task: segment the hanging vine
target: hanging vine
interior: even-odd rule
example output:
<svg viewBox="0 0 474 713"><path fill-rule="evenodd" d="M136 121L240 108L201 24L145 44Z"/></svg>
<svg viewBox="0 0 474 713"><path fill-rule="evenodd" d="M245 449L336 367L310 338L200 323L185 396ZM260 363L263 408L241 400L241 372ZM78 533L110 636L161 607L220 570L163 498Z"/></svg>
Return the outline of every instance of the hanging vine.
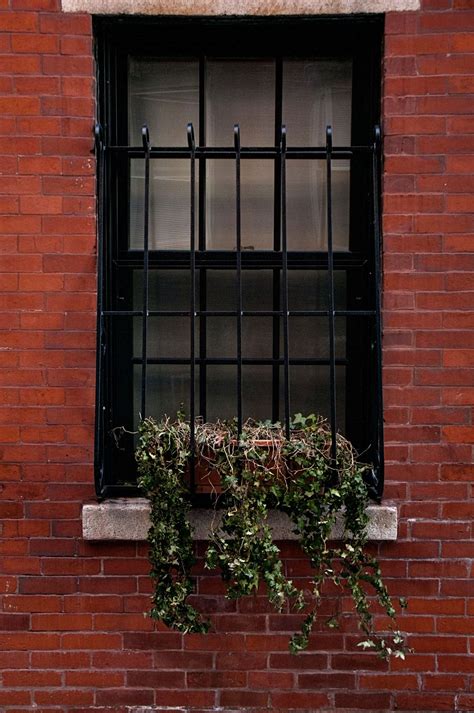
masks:
<svg viewBox="0 0 474 713"><path fill-rule="evenodd" d="M280 423L247 421L239 438L235 422L195 423L195 451L191 454L190 424L180 415L176 421L166 418L159 422L147 417L141 424L136 454L140 486L150 501L151 523L149 534L151 573L155 585L150 616L181 632L206 632L210 625L187 600L195 590L191 572L195 559L191 525L188 519L190 509L189 464L192 454L197 467L198 477L211 488L218 472L221 487L214 491L215 512L205 556L205 567L219 570L227 586L227 597L234 599L256 592L261 582L265 584L270 603L280 612L286 605L305 614L301 630L290 638L290 650L295 653L306 648L317 617L326 582L331 581L343 593L350 593L363 637L359 646L377 651L383 659L393 655L404 658L407 649L404 638L396 628L396 611L383 581L378 561L366 552L368 494L364 476L369 466L358 461L354 449L344 437L338 434L335 464L331 455L331 432L326 420L312 415L305 417L298 413L292 420L289 440ZM273 538L268 516L270 509L280 509L288 514L312 569L311 596L305 596L285 574L279 548ZM388 635L375 633L372 602L377 602L393 623ZM335 544L330 538L336 523L342 528L342 536ZM337 626L337 616L325 622L332 627Z"/></svg>

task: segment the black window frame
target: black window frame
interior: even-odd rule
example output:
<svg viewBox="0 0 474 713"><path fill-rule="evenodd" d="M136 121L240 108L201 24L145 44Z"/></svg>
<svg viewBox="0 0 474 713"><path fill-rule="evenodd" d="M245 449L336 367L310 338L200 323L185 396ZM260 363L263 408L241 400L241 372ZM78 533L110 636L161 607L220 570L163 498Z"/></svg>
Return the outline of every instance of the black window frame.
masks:
<svg viewBox="0 0 474 713"><path fill-rule="evenodd" d="M347 147L348 156L367 154L365 159L351 165L350 247L348 252L333 254L334 270L347 269L348 281L347 311L362 313L356 320L348 317L347 338L350 350L360 358L347 360L346 402L356 404L356 409L347 409L345 433L374 465L370 486L371 495L376 501L381 499L383 488L383 436L382 413L380 285L381 241L379 219L380 145L373 132L380 119L381 55L384 17L373 15L344 17L262 18L94 18L98 79L98 123L96 129L98 168L98 257L99 267L95 471L96 493L99 498L139 495L134 481L133 438L129 436L117 443L115 427L131 422L120 406L128 401L116 398L118 387L132 397L131 354L124 356L119 365L111 363L109 344L130 344L130 321L126 318L115 319L118 271L143 266L143 251L131 251L125 243L127 231L120 227L128 224L127 201L121 200L128 190L128 162L131 155L146 159L146 146L128 147L127 106L127 58L129 54L174 57L204 57L208 54L233 57L277 57L277 73L283 57L352 58L353 64L351 147ZM201 209L196 227L197 249L193 258L197 270L205 274L207 269L235 267L235 253L203 250L204 190L196 197ZM189 270L191 257L188 251L150 251L148 257L150 270L157 266ZM293 252L287 255L288 269L329 269L328 253ZM242 269L262 267L280 271L283 257L275 251L242 252ZM200 127L196 142L198 148L205 143L203 105L200 101ZM196 172L205 186L205 157L196 159ZM275 227L280 222L279 207L275 201ZM127 290L127 281L121 279L120 290ZM276 185L279 161L275 159ZM200 316L203 331L206 318ZM275 147L280 140L275 132ZM206 371L201 369L201 381Z"/></svg>

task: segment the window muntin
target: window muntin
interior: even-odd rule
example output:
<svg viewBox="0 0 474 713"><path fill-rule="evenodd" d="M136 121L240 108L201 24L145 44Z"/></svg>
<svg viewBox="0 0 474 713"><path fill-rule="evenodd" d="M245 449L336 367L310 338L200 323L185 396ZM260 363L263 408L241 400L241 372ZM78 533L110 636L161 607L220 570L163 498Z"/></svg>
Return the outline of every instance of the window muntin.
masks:
<svg viewBox="0 0 474 713"><path fill-rule="evenodd" d="M347 160L332 161L333 200L341 196L339 209L333 211L335 306L335 364L338 425L361 449L376 456L380 453L380 408L376 397L375 318L343 314L348 310L373 310L375 290L370 155L355 153ZM110 212L104 225L105 265L109 286L105 297L110 311L123 311L123 316L104 318L108 356L103 365L106 385L98 403L105 403L105 417L97 439L98 491L117 492L116 482L133 480L133 438L123 439L124 451L117 451L109 435L117 425L135 429L140 408L142 316L125 315L125 310L140 312L143 280L143 211L138 207L144 195L137 178L143 170L143 153L127 149L120 157L109 154ZM291 410L329 412L328 379L328 267L325 243L325 161L287 160L288 254L289 309L319 309L327 315L306 318L306 330L301 317L289 316ZM151 175L157 176L157 183L173 183L167 178L176 177L177 191L150 193L150 211L159 216L150 220L150 311L159 300L175 311L189 311L189 160L174 157L150 162ZM236 301L225 284L235 283L235 232L227 215L214 241L210 217L214 201L227 203L232 217L234 159L207 158L198 161L196 288L198 315L210 309L214 299L222 307L224 298ZM282 316L243 318L243 416L280 418L283 411ZM106 101L110 130L108 143L139 146L137 110L121 112L129 121L112 118L116 107L126 108L131 101L129 69L133 62L149 69L158 62L177 65L181 77L193 78L180 84L190 111L198 94L195 129L199 146L208 146L204 55L198 57L198 86L192 56L171 60L165 42L162 59L156 59L156 44L143 55L141 42L135 50L127 39L118 44L117 57L122 79L115 77L115 92ZM196 410L208 419L236 415L236 364L230 355L235 344L236 317L197 316L196 323ZM309 65L309 85L318 74L332 74L340 108L332 112L332 121L345 120L352 144L368 142L378 96L360 85L372 63L355 42L345 59L289 55L286 75L296 82ZM278 175L275 159L241 160L244 193L246 165L268 164L264 186L256 177L254 184L266 190L271 210L267 231L258 230L259 210L248 210L258 228L249 228L251 242L242 234L242 275L244 311L251 284L260 309L282 310L282 267L277 238L276 198ZM185 333L186 318L176 317L164 330L165 317L148 317L147 404L154 404L154 415L173 410L180 403L189 404L189 330ZM269 146L277 142L277 126L285 111L284 91L277 86L285 87L285 58L276 56L274 121L275 135ZM268 51L259 61L250 42L248 57L236 61L234 54L223 62L216 51L217 87L225 65L260 66L269 74ZM154 87L177 103L176 81L157 81ZM228 180L217 182L213 195L211 164L228 167ZM350 67L350 87L357 112L347 111L347 67ZM302 219L304 204L313 199L311 181L322 209L306 208L307 219ZM163 121L173 143L184 148L184 139L176 141L174 121ZM304 117L299 129L304 141L316 123ZM312 308L311 284L321 296L320 304ZM149 80L141 79L139 95L148 96ZM298 226L298 219L315 244L307 248L305 231ZM220 34L216 27L203 41ZM292 296L300 285L299 301ZM287 104L286 114L289 122L292 113ZM308 340L308 330L318 334ZM219 47L227 45L224 36ZM214 210L218 217L226 212Z"/></svg>

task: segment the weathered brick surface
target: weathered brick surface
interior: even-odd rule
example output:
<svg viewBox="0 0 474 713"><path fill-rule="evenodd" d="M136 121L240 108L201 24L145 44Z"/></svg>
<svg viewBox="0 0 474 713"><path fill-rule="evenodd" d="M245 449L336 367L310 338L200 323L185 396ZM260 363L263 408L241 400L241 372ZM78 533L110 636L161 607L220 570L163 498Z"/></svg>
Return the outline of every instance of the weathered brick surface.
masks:
<svg viewBox="0 0 474 713"><path fill-rule="evenodd" d="M387 478L386 497L400 504L400 540L377 548L392 593L409 596L409 609L400 619L416 652L404 662L396 661L389 666L359 651L352 618L338 632L317 631L308 652L294 659L287 652L287 633L297 624L295 616L273 616L259 598L236 604L224 601L219 579L205 575L198 579L198 597L204 610L212 612L215 634L183 637L151 624L144 616L150 591L145 546L127 543L91 544L80 540L80 504L93 497L92 467L95 346L95 164L91 154L95 88L90 17L61 14L58 0L0 0L0 210L0 308L0 477L3 485L0 506L0 709L7 711L128 711L130 706L154 706L156 710L220 710L435 711L474 711L472 650L474 625L472 466L474 381L474 220L473 216L474 168L474 11L470 0L424 0L421 12L386 15L383 103L384 158L384 363ZM287 566L294 576L304 578L307 571L294 544L285 546Z"/></svg>

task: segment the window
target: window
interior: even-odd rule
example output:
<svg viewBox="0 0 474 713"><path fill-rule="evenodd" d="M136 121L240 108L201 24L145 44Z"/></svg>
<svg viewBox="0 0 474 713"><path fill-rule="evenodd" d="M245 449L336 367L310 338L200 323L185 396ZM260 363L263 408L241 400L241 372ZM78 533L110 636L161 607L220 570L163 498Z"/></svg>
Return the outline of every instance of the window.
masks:
<svg viewBox="0 0 474 713"><path fill-rule="evenodd" d="M292 413L322 412L374 465L374 494L381 494L382 450L379 317L377 153L373 139L379 104L381 18L366 19L255 21L98 20L96 27L99 76L99 307L96 460L97 489L100 496L134 492L134 435L140 415L174 415L179 408L209 420L223 418L287 420ZM129 432L117 438L121 426Z"/></svg>

